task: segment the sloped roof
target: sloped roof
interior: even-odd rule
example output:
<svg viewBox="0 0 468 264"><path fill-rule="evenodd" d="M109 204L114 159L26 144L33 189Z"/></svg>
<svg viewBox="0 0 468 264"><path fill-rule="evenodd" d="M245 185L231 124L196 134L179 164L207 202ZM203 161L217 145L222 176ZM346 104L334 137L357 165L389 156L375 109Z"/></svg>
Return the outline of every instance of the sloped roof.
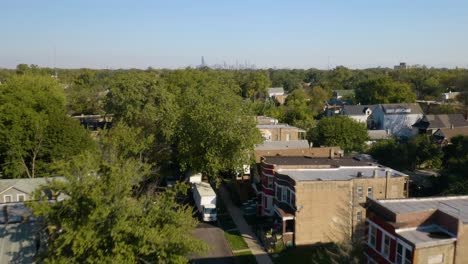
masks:
<svg viewBox="0 0 468 264"><path fill-rule="evenodd" d="M445 138L450 140L452 138L459 135L468 136L468 127L456 127L452 129L450 128L441 128L437 131L435 132L438 134L442 133Z"/></svg>
<svg viewBox="0 0 468 264"><path fill-rule="evenodd" d="M268 88L268 92L269 94L274 93L283 93L284 95L284 91L283 87L271 87L273 88Z"/></svg>
<svg viewBox="0 0 468 264"><path fill-rule="evenodd" d="M438 115L427 115L423 117L423 118L413 125L415 127L427 129L450 128L451 126L456 127L466 127L468 126L468 122L464 117L462 114L440 114Z"/></svg>
<svg viewBox="0 0 468 264"><path fill-rule="evenodd" d="M422 109L418 103L400 103L396 104L382 104L380 105L382 109L386 115L399 114L424 114L423 110Z"/></svg>
<svg viewBox="0 0 468 264"><path fill-rule="evenodd" d="M14 188L25 193L30 194L36 190L39 186L45 185L50 181L55 179L58 180L64 180L64 177L50 177L48 178L35 178L13 179L0 179L0 193L1 193L8 189L13 188Z"/></svg>
<svg viewBox="0 0 468 264"><path fill-rule="evenodd" d="M354 116L357 115L364 115L366 110L370 108L372 111L378 106L376 105L344 105L343 108L343 113L346 115Z"/></svg>

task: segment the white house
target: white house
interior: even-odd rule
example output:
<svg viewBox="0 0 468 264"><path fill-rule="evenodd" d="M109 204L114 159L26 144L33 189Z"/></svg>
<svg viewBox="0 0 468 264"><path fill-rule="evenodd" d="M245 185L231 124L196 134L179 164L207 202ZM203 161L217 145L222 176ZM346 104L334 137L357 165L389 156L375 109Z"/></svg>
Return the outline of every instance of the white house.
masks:
<svg viewBox="0 0 468 264"><path fill-rule="evenodd" d="M368 119L371 115L376 107L379 107L376 105L344 105L342 110L342 114L347 116L359 122L363 123L368 124Z"/></svg>
<svg viewBox="0 0 468 264"><path fill-rule="evenodd" d="M271 87L273 88L268 88L268 94L270 98L273 98L277 96L282 96L284 95L284 91L283 87Z"/></svg>
<svg viewBox="0 0 468 264"><path fill-rule="evenodd" d="M401 103L399 104L382 104L375 108L372 113L368 120L369 127L374 129L385 130L390 134L394 136L401 137L409 137L413 136L413 132L412 125L422 118L424 114L419 104L415 103Z"/></svg>

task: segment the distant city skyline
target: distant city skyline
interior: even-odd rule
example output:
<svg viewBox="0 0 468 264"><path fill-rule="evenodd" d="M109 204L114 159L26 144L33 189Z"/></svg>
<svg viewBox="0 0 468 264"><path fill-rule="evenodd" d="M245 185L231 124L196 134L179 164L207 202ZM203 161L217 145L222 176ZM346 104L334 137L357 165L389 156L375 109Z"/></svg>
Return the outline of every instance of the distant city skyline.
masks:
<svg viewBox="0 0 468 264"><path fill-rule="evenodd" d="M2 5L0 52L0 68L15 68L19 63L36 64L42 67L73 68L174 68L195 67L201 64L201 56L205 59L206 65L213 66L248 64L260 68L314 68L325 69L342 65L349 68L392 67L402 62L440 68L468 67L468 1L456 0L439 1L431 0L407 1L403 0L385 1L358 0L354 1L314 1L298 0L286 1L262 0L216 1L212 0L196 1L181 0L165 1L97 1L83 0L79 1L26 0L22 1L5 1Z"/></svg>

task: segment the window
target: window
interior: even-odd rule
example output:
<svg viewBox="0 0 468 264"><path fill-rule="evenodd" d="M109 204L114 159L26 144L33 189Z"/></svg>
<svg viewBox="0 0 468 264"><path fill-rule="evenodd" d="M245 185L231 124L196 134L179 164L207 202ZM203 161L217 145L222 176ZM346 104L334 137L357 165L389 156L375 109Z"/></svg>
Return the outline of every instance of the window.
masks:
<svg viewBox="0 0 468 264"><path fill-rule="evenodd" d="M374 225L369 225L369 237L368 241L369 245L373 247L374 249L376 246L376 227L372 226Z"/></svg>
<svg viewBox="0 0 468 264"><path fill-rule="evenodd" d="M263 199L264 203L264 208L268 207L267 206L267 198L268 197L264 196L263 197L264 201Z"/></svg>
<svg viewBox="0 0 468 264"><path fill-rule="evenodd" d="M278 184L276 187L276 199L279 201L281 201L282 193L282 189Z"/></svg>
<svg viewBox="0 0 468 264"><path fill-rule="evenodd" d="M362 199L363 197L363 188L361 187L357 187L356 193L357 192L358 199Z"/></svg>
<svg viewBox="0 0 468 264"><path fill-rule="evenodd" d="M403 260L403 247L399 242L397 245L396 259L396 263L401 264Z"/></svg>
<svg viewBox="0 0 468 264"><path fill-rule="evenodd" d="M295 207L295 195L293 192L291 195L291 199L290 204Z"/></svg>
<svg viewBox="0 0 468 264"><path fill-rule="evenodd" d="M286 134L286 141L290 141L291 136L289 135L291 134Z"/></svg>
<svg viewBox="0 0 468 264"><path fill-rule="evenodd" d="M411 264L412 260L412 254L411 250L410 250L407 248L405 248L405 251L404 264Z"/></svg>
<svg viewBox="0 0 468 264"><path fill-rule="evenodd" d="M383 255L384 256L388 258L390 251L390 237L384 233L382 237L382 246L381 251Z"/></svg>
<svg viewBox="0 0 468 264"><path fill-rule="evenodd" d="M396 257L396 263L399 264L411 264L412 262L412 250L404 246L399 242L398 244L397 242Z"/></svg>
<svg viewBox="0 0 468 264"><path fill-rule="evenodd" d="M284 202L288 202L287 197L287 190L286 192L287 188L283 187L282 196L282 201Z"/></svg>
<svg viewBox="0 0 468 264"><path fill-rule="evenodd" d="M287 190L287 195L286 202L289 203L290 203L291 199L291 192L289 188Z"/></svg>
<svg viewBox="0 0 468 264"><path fill-rule="evenodd" d="M9 203L12 202L12 195L4 195L4 201L5 203Z"/></svg>
<svg viewBox="0 0 468 264"><path fill-rule="evenodd" d="M362 220L362 213L363 212L359 211L357 213L357 222L361 222Z"/></svg>
<svg viewBox="0 0 468 264"><path fill-rule="evenodd" d="M267 177L267 184L268 188L272 189L273 187L273 178L268 176Z"/></svg>
<svg viewBox="0 0 468 264"><path fill-rule="evenodd" d="M18 202L24 202L25 200L25 194L17 194L17 198Z"/></svg>
<svg viewBox="0 0 468 264"><path fill-rule="evenodd" d="M372 187L368 187L367 194L368 197L373 198L373 188Z"/></svg>

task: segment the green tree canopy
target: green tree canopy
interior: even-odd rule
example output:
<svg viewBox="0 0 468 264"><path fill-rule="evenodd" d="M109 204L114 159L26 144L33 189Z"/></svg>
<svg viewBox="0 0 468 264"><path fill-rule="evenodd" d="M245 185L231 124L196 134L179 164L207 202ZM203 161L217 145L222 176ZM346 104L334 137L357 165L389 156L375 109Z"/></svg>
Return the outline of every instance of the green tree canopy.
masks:
<svg viewBox="0 0 468 264"><path fill-rule="evenodd" d="M393 81L390 77L386 76L382 76L374 78L362 82L357 85L356 94L356 99L359 103L364 104L374 104L399 103L410 103L415 102L416 98L415 94L412 90L410 85L405 83Z"/></svg>
<svg viewBox="0 0 468 264"><path fill-rule="evenodd" d="M4 84L0 85L0 165L4 177L28 177L33 178L39 176L48 170L48 164L55 160L69 158L92 146L92 142L86 131L79 125L78 121L73 120L65 115L65 102L62 88L55 80L48 76L32 75L20 75L9 78Z"/></svg>
<svg viewBox="0 0 468 264"><path fill-rule="evenodd" d="M194 239L192 235L197 222L192 216L192 207L177 202L178 195L186 195L188 187L183 184L161 192L150 191L139 184L149 173L150 166L140 161L140 153L150 146L137 138L140 131L119 124L109 132L102 134L100 149L97 153L86 152L77 156L69 161L58 164L56 173L65 177L66 181L52 181L46 188L57 194L67 195L67 199L54 203L47 202L45 196L40 203L35 202L30 204L36 216L41 217L48 232L48 241L46 254L41 259L48 263L186 263L188 254L194 252L199 252L205 248L201 242ZM41 197L41 192L36 192L37 197Z"/></svg>
<svg viewBox="0 0 468 264"><path fill-rule="evenodd" d="M318 122L316 127L311 130L310 137L311 141L317 146L339 146L346 151L362 151L364 147L365 142L368 138L366 125L358 122L346 116L333 116L335 117L323 118Z"/></svg>

